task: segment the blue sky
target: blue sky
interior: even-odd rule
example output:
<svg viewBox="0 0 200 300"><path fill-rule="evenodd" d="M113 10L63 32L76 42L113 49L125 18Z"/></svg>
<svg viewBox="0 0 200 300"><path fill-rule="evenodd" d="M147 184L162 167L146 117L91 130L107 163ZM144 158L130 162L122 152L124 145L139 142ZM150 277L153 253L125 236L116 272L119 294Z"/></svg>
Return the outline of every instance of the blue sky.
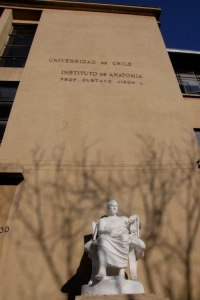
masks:
<svg viewBox="0 0 200 300"><path fill-rule="evenodd" d="M112 4L135 5L144 6L161 7L162 11L160 19L161 23L161 31L167 48L175 48L180 49L195 50L200 51L200 0L92 0L88 1L84 0L76 0L79 2L91 2Z"/></svg>

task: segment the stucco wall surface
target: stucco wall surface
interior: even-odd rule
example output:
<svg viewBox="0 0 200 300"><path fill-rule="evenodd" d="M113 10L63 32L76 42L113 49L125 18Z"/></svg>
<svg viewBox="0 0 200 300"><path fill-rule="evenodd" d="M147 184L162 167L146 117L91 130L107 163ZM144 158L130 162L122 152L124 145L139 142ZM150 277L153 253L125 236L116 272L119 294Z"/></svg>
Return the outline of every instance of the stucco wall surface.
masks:
<svg viewBox="0 0 200 300"><path fill-rule="evenodd" d="M16 187L2 187L2 224L10 228L9 233L2 233L0 278L2 285L0 299L33 300L66 299L66 294L61 294L61 288L73 298L81 283L88 279L84 271L89 269L87 258L83 254L83 236L91 233L91 220L97 221L100 216L104 215L107 200L114 198L119 201L120 215L139 214L144 225L140 234L147 246L146 257L139 264L139 279L144 282L146 292L159 292L173 300L199 299L199 223L200 217L199 206L199 173L196 164L198 149L191 124L156 21L153 17L89 12L44 10L42 14L24 71L20 75L21 79L0 151L0 164L24 166L24 181ZM69 279L68 286L64 286Z"/></svg>
<svg viewBox="0 0 200 300"><path fill-rule="evenodd" d="M198 98L185 97L184 100L186 104L187 109L189 117L191 121L193 128L200 128L200 99Z"/></svg>
<svg viewBox="0 0 200 300"><path fill-rule="evenodd" d="M158 144L164 143L168 146L182 149L181 154L178 159L185 159L185 150L190 152L190 146L185 143L185 138L193 138L192 129L187 116L186 110L171 67L168 56L155 19L150 17L84 12L62 11L49 10L43 12L39 25L20 84L1 148L1 159L25 164L30 162L31 153L36 146L44 149L50 161L52 148L66 144L65 161L72 162L75 148L79 157L83 144L93 145L90 155L89 162L95 162L95 156L97 151L102 154L101 162L106 162L111 158L116 162L124 164L136 161L142 146L137 136L147 140L155 139ZM10 150L14 142L16 151ZM89 72L82 75L74 72ZM166 155L165 160L170 159L170 155ZM70 63L70 59L79 61ZM61 58L59 62L54 61Z"/></svg>

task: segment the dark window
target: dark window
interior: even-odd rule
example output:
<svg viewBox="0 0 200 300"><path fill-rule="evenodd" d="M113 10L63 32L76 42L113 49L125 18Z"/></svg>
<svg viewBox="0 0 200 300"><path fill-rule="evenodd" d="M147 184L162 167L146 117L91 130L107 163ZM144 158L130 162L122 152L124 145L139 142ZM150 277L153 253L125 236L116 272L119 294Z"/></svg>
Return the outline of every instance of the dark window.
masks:
<svg viewBox="0 0 200 300"><path fill-rule="evenodd" d="M179 50L169 49L168 52L173 68L177 76L178 81L182 92L187 97L200 97L200 52L194 51L195 52L184 50Z"/></svg>
<svg viewBox="0 0 200 300"><path fill-rule="evenodd" d="M195 128L194 131L199 145L200 147L200 128Z"/></svg>
<svg viewBox="0 0 200 300"><path fill-rule="evenodd" d="M200 76L197 74L199 73L183 71L179 71L177 72L177 76L179 83L180 87L183 93L192 94L200 94L200 80L199 82Z"/></svg>
<svg viewBox="0 0 200 300"><path fill-rule="evenodd" d="M17 90L19 83L20 82L6 82L0 81L0 144L1 144L5 130L7 123L11 110L13 103Z"/></svg>
<svg viewBox="0 0 200 300"><path fill-rule="evenodd" d="M28 56L33 39L37 28L37 25L13 25L13 27L7 41L2 53L0 57L0 67L24 67L26 60Z"/></svg>

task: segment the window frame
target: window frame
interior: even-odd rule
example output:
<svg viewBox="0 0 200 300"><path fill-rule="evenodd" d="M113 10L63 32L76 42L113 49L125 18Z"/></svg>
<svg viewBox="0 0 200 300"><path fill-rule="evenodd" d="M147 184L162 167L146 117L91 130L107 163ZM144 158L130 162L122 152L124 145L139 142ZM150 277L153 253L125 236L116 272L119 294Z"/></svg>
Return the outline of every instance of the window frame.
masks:
<svg viewBox="0 0 200 300"><path fill-rule="evenodd" d="M19 81L0 81L0 104L3 103L10 103L11 105L11 107L9 112L7 115L3 116L3 115L4 114L0 115L0 145L1 145L5 131L9 118L12 108L15 97L18 89L19 83ZM4 88L9 90L9 88L11 88L13 89L11 90L15 90L13 94L13 91L12 91L10 95L12 97L1 97L1 89L5 89ZM7 96L9 94L8 92Z"/></svg>
<svg viewBox="0 0 200 300"><path fill-rule="evenodd" d="M12 27L9 34L0 56L0 67L18 67L22 68L24 67L29 54L30 49L37 29L37 24L15 24L13 21ZM18 45L14 43L13 42L15 37L20 39L21 38L22 43ZM23 44L23 41L27 41L27 38L30 38L31 36L31 40L27 43ZM20 29L25 31L25 33L21 32L20 34ZM23 54L23 49L27 50ZM16 54L14 54L15 50L16 48ZM13 52L12 56L9 54ZM22 52L22 55L20 55L20 52Z"/></svg>

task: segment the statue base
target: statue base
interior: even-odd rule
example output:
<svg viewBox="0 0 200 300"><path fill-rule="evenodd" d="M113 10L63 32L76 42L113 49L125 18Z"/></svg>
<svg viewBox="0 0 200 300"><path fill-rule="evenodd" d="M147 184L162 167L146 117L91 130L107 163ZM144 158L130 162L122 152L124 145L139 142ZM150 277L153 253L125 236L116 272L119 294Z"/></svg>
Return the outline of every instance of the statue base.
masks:
<svg viewBox="0 0 200 300"><path fill-rule="evenodd" d="M144 293L144 288L142 283L138 280L127 280L123 278L125 277L119 276L105 276L101 281L97 281L97 280L90 285L83 285L81 291L81 295L105 295L124 294L139 294Z"/></svg>
<svg viewBox="0 0 200 300"><path fill-rule="evenodd" d="M92 295L86 296L84 295L80 296L76 296L75 300L128 300L126 299L133 300L169 300L169 298L165 298L158 294L128 294L124 295L102 295L90 296Z"/></svg>

